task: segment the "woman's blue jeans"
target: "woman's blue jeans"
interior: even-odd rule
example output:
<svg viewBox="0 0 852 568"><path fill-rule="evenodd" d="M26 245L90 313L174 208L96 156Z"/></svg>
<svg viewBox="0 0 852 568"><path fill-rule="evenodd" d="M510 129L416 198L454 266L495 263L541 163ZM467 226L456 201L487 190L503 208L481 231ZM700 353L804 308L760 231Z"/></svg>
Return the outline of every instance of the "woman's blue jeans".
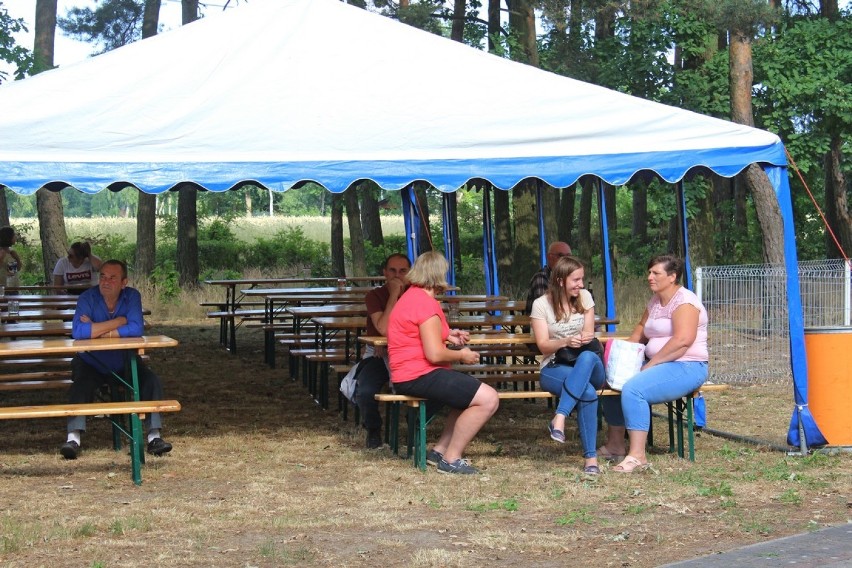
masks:
<svg viewBox="0 0 852 568"><path fill-rule="evenodd" d="M596 390L603 386L605 379L605 372L601 359L593 352L582 352L573 366L549 364L542 369L540 382L543 389L559 397L556 413L567 417L576 405L579 434L583 450L584 459L596 456L597 413L598 401Z"/></svg>
<svg viewBox="0 0 852 568"><path fill-rule="evenodd" d="M624 386L621 396L604 396L602 403L604 415L608 424L612 426L625 426L628 430L648 432L650 425L650 405L676 400L696 390L706 381L708 370L706 362L679 362L675 361L659 364L641 372L629 380Z"/></svg>

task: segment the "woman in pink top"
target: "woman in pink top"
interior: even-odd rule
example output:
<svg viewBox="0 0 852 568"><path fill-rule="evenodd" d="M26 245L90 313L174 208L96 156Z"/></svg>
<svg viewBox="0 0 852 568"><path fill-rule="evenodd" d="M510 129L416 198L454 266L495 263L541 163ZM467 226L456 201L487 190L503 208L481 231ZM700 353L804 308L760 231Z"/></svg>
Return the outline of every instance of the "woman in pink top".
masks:
<svg viewBox="0 0 852 568"><path fill-rule="evenodd" d="M470 335L466 332L449 328L439 302L434 298L448 287L445 277L448 267L446 259L438 252L426 252L418 258L408 274L409 288L399 299L391 312L387 328L388 352L392 385L395 393L422 398L449 406L451 410L447 416L442 436L427 455L427 462L436 465L439 473L475 474L479 472L461 457L467 445L498 408L499 400L495 390L470 376L450 368L451 363L476 364L480 355L464 346ZM447 348L448 342L459 349Z"/></svg>
<svg viewBox="0 0 852 568"><path fill-rule="evenodd" d="M646 343L646 362L641 372L626 383L620 397L608 396L601 398L604 414L609 425L607 443L598 450L599 457L614 460L625 457L612 471L623 473L645 470L648 466L645 450L650 422L650 405L675 400L696 390L706 381L708 370L707 327L708 321L707 312L696 295L680 284L684 268L683 260L671 255L663 255L653 258L648 265L648 282L653 295L628 341ZM625 429L628 433L629 449L625 456Z"/></svg>

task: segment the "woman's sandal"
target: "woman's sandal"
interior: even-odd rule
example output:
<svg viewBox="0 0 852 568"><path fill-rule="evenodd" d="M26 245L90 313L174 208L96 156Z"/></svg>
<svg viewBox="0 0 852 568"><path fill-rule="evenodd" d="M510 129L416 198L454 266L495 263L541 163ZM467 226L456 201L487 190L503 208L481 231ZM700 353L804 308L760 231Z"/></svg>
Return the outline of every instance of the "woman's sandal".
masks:
<svg viewBox="0 0 852 568"><path fill-rule="evenodd" d="M554 428L552 423L548 423L548 428L550 436L556 442L564 444L566 440L565 436L563 431Z"/></svg>
<svg viewBox="0 0 852 568"><path fill-rule="evenodd" d="M597 449L597 457L605 460L609 462L621 462L625 457L625 455L621 455L615 454L610 453L606 446L603 446Z"/></svg>
<svg viewBox="0 0 852 568"><path fill-rule="evenodd" d="M643 463L634 457L629 455L624 458L622 462L612 468L613 472L626 474L631 473L641 473L647 470L651 467L651 463Z"/></svg>
<svg viewBox="0 0 852 568"><path fill-rule="evenodd" d="M583 472L585 475L594 476L600 475L601 471L599 467L596 465L590 465L584 467Z"/></svg>

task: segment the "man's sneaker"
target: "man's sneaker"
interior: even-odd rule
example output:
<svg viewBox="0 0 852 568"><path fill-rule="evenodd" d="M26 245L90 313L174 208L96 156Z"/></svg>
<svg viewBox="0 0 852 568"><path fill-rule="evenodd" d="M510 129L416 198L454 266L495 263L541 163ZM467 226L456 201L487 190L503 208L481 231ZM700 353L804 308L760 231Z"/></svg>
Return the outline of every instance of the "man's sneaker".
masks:
<svg viewBox="0 0 852 568"><path fill-rule="evenodd" d="M74 441L68 441L62 445L60 449L60 453L65 459L69 460L73 460L77 458L80 448L79 444Z"/></svg>
<svg viewBox="0 0 852 568"><path fill-rule="evenodd" d="M368 430L366 441L366 447L369 449L376 449L382 447L383 443L381 436L381 430Z"/></svg>
<svg viewBox="0 0 852 568"><path fill-rule="evenodd" d="M156 456L161 456L166 453L170 452L172 449L172 444L169 443L158 437L151 440L148 444L147 448L147 452Z"/></svg>
<svg viewBox="0 0 852 568"><path fill-rule="evenodd" d="M433 466L437 466L443 458L443 454L433 449L427 452L426 456L426 460L427 464Z"/></svg>
<svg viewBox="0 0 852 568"><path fill-rule="evenodd" d="M467 460L460 458L451 463L448 462L444 459L442 457L438 464L437 469L438 473L463 474L480 474L479 470L471 466Z"/></svg>

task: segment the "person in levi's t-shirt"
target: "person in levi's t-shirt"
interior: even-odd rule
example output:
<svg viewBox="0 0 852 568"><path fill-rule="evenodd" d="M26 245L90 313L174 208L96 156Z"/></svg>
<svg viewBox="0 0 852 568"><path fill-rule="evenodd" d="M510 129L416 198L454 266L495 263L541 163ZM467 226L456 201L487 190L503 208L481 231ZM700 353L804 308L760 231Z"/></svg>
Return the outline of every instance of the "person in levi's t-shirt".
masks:
<svg viewBox="0 0 852 568"><path fill-rule="evenodd" d="M450 369L451 363L475 364L480 360L477 353L464 346L469 338L469 333L456 329L450 330L440 304L435 296L447 290L446 274L449 267L447 260L439 253L430 250L419 257L408 274L410 286L399 299L390 315L387 329L388 349L392 386L397 394L418 397L445 405L450 408L441 437L427 455L427 463L437 465L438 473L475 474L480 472L461 457L468 444L499 407L499 399L495 390L467 374ZM448 342L459 349L447 348Z"/></svg>
<svg viewBox="0 0 852 568"><path fill-rule="evenodd" d="M68 293L80 294L86 289L98 283L95 274L101 268L102 260L91 252L91 248L89 242L77 242L72 244L69 249L67 257L60 258L53 271L53 286L64 287Z"/></svg>
<svg viewBox="0 0 852 568"><path fill-rule="evenodd" d="M630 342L645 344L646 361L640 373L631 378L623 387L621 396L602 396L602 407L609 427L606 443L597 451L600 457L610 459L623 456L623 460L611 470L618 473L641 471L649 467L645 451L650 423L650 405L676 400L697 390L707 379L709 354L707 344L708 317L705 307L694 293L681 285L685 262L671 254L653 257L648 265L648 282L653 295L649 301L640 321L629 338ZM625 429L629 439L629 448L625 455Z"/></svg>

